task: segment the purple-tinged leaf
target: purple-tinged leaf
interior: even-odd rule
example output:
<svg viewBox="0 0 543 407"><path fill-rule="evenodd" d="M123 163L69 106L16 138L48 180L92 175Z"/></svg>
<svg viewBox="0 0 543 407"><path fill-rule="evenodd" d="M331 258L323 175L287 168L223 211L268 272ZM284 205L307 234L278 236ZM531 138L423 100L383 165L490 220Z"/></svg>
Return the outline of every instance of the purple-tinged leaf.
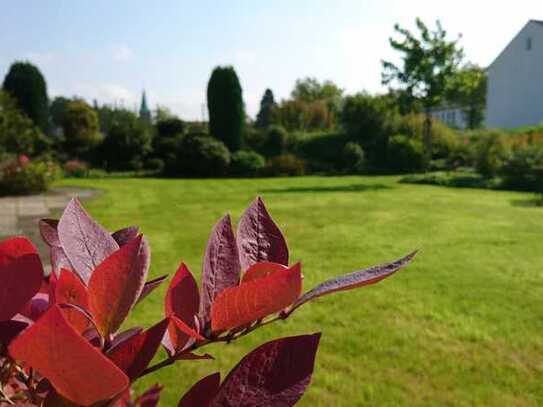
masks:
<svg viewBox="0 0 543 407"><path fill-rule="evenodd" d="M209 238L204 257L202 280L202 294L200 300L200 309L199 313L205 325L210 320L211 306L217 295L225 289L230 287L237 286L239 282L241 269L236 241L232 228L230 216L226 214L213 228Z"/></svg>
<svg viewBox="0 0 543 407"><path fill-rule="evenodd" d="M100 264L109 256L119 249L119 245L107 231L93 220L84 209L77 198L73 198L66 207L58 223L58 229L59 239L66 255L74 269L87 285L94 270Z"/></svg>
<svg viewBox="0 0 543 407"><path fill-rule="evenodd" d="M228 375L221 385L217 394L209 406L213 407L226 406L237 406L241 407L256 406L268 407L277 406L292 406L301 398L310 382L320 337L320 333L316 334L297 336L278 339L262 345L244 357Z"/></svg>
<svg viewBox="0 0 543 407"><path fill-rule="evenodd" d="M318 297L339 291L350 290L359 287L374 284L390 276L410 263L418 251L414 251L406 256L391 263L384 264L357 271L338 277L328 280L302 295L293 305L288 312L290 314L298 307Z"/></svg>
<svg viewBox="0 0 543 407"><path fill-rule="evenodd" d="M58 234L58 220L54 219L41 219L39 222L39 229L42 239L48 246L53 247L61 247L61 245Z"/></svg>
<svg viewBox="0 0 543 407"><path fill-rule="evenodd" d="M244 271L258 262L270 262L288 265L289 254L286 241L280 230L269 214L261 198L257 197L251 205L243 214L238 224L237 241L241 265Z"/></svg>
<svg viewBox="0 0 543 407"><path fill-rule="evenodd" d="M205 377L192 386L185 394L178 403L178 407L209 407L219 389L220 381L220 373L217 372Z"/></svg>
<svg viewBox="0 0 543 407"><path fill-rule="evenodd" d="M163 388L163 386L159 384L155 384L144 392L144 393L137 398L135 405L139 407L154 407L158 406L160 398L160 394Z"/></svg>
<svg viewBox="0 0 543 407"><path fill-rule="evenodd" d="M30 325L26 322L14 320L9 320L7 321L0 321L0 343L5 346L9 345L9 343L27 327Z"/></svg>
<svg viewBox="0 0 543 407"><path fill-rule="evenodd" d="M122 370L124 371L131 380L136 380L148 365L154 356L166 331L169 322L167 318L163 320L147 330L131 337L117 346L108 353L108 357Z"/></svg>
<svg viewBox="0 0 543 407"><path fill-rule="evenodd" d="M68 269L73 270L73 267L70 262L63 248L62 247L50 246L50 253L51 265L53 274L59 277L62 269Z"/></svg>
<svg viewBox="0 0 543 407"><path fill-rule="evenodd" d="M131 226L119 230L113 233L112 234L113 239L117 242L119 246L123 246L131 240L137 237L139 232L139 227L137 226Z"/></svg>
<svg viewBox="0 0 543 407"><path fill-rule="evenodd" d="M142 236L140 235L105 259L94 271L88 285L89 309L93 316L98 329L103 337L116 332L134 305L142 290L149 267L150 258L149 249Z"/></svg>
<svg viewBox="0 0 543 407"><path fill-rule="evenodd" d="M116 346L120 345L134 336L139 334L143 331L143 327L134 327L126 330L115 335L109 347L108 352L113 352Z"/></svg>
<svg viewBox="0 0 543 407"><path fill-rule="evenodd" d="M164 275L162 276L157 278L146 282L140 295L136 303L140 302L144 299L155 289L159 286L167 279L168 275Z"/></svg>

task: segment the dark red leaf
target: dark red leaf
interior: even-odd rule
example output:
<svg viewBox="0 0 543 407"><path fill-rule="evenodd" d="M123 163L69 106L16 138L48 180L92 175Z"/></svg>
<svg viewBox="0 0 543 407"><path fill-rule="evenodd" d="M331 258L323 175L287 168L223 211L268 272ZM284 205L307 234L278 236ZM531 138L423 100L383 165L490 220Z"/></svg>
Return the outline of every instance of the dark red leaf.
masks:
<svg viewBox="0 0 543 407"><path fill-rule="evenodd" d="M143 288L149 267L150 257L148 247L141 235L125 245L108 257L95 269L89 282L88 290L89 298L89 309L94 318L97 328L103 337L116 332L137 300Z"/></svg>
<svg viewBox="0 0 543 407"><path fill-rule="evenodd" d="M136 399L136 406L141 407L154 407L158 406L161 392L164 386L157 384L155 384Z"/></svg>
<svg viewBox="0 0 543 407"><path fill-rule="evenodd" d="M254 264L265 261L288 265L288 260L289 256L287 244L281 232L270 216L261 198L259 196L245 212L240 219L238 226L237 241L242 269L246 270Z"/></svg>
<svg viewBox="0 0 543 407"><path fill-rule="evenodd" d="M20 310L20 314L34 321L38 319L49 307L49 295L47 294L38 292L24 307L24 308Z"/></svg>
<svg viewBox="0 0 543 407"><path fill-rule="evenodd" d="M144 299L155 289L159 286L167 279L168 275L164 275L162 276L157 278L146 282L140 295L137 301L137 303L141 302Z"/></svg>
<svg viewBox="0 0 543 407"><path fill-rule="evenodd" d="M219 389L220 381L220 373L217 372L205 377L192 386L185 394L178 403L178 407L209 407Z"/></svg>
<svg viewBox="0 0 543 407"><path fill-rule="evenodd" d="M199 296L197 284L187 266L183 263L181 263L168 288L165 298L165 315L168 317L173 315L185 322L188 326L193 326L194 316L198 313L199 300Z"/></svg>
<svg viewBox="0 0 543 407"><path fill-rule="evenodd" d="M0 242L0 268L6 266L13 261L18 258L25 255L34 254L38 254L37 248L33 245L31 241L24 237L14 237Z"/></svg>
<svg viewBox="0 0 543 407"><path fill-rule="evenodd" d="M245 282L238 286L226 289L218 295L212 307L212 331L217 332L235 328L282 310L296 301L300 295L302 284L301 266L299 262L292 267L278 270L264 277Z"/></svg>
<svg viewBox="0 0 543 407"><path fill-rule="evenodd" d="M206 339L198 333L195 329L188 325L183 321L176 317L172 315L170 318L170 322L168 326L168 334L171 344L172 349L176 352L182 351L187 344L190 340L197 340L202 341Z"/></svg>
<svg viewBox="0 0 543 407"><path fill-rule="evenodd" d="M6 346L18 335L26 328L30 325L26 322L14 320L9 320L7 321L0 321L0 343Z"/></svg>
<svg viewBox="0 0 543 407"><path fill-rule="evenodd" d="M10 320L16 314L21 311L26 304L39 292L43 278L43 270L41 262L37 254L26 254L19 257L14 257L4 256L3 262L4 266L0 267L0 321ZM12 250L11 254L15 253Z"/></svg>
<svg viewBox="0 0 543 407"><path fill-rule="evenodd" d="M256 406L266 407L279 406L292 406L301 398L306 388L310 382L320 337L320 333L310 335L306 335L283 338L269 342L259 347L243 358L225 379L210 406L237 406L241 407Z"/></svg>
<svg viewBox="0 0 543 407"><path fill-rule="evenodd" d="M70 262L63 248L62 247L50 246L50 255L52 270L54 275L59 276L62 269L74 269Z"/></svg>
<svg viewBox="0 0 543 407"><path fill-rule="evenodd" d="M41 219L38 224L39 226L40 234L43 240L48 246L61 247L61 244L58 235L58 220L52 219Z"/></svg>
<svg viewBox="0 0 543 407"><path fill-rule="evenodd" d="M232 228L230 216L226 214L213 228L209 238L204 257L202 279L202 293L200 307L200 316L205 324L210 320L211 306L217 295L226 288L237 286L239 283L241 269L236 241Z"/></svg>
<svg viewBox="0 0 543 407"><path fill-rule="evenodd" d="M89 302L87 289L79 277L71 271L66 269L62 269L59 277L55 284L55 302L59 304L72 304L87 310L89 309ZM74 328L77 332L81 333L89 327L89 320L79 310L72 308L63 308L62 311L66 319Z"/></svg>
<svg viewBox="0 0 543 407"><path fill-rule="evenodd" d="M391 263L385 264L354 272L328 280L309 291L298 299L288 313L290 313L303 304L321 296L333 293L338 291L349 290L359 287L374 284L390 276L405 266L408 265L418 252L414 251L406 256Z"/></svg>
<svg viewBox="0 0 543 407"><path fill-rule="evenodd" d="M154 356L160 344L169 323L168 319L163 320L147 330L131 337L108 352L108 357L122 370L126 373L131 380L135 380L144 370L148 365Z"/></svg>
<svg viewBox="0 0 543 407"><path fill-rule="evenodd" d="M87 285L93 272L99 264L103 262L106 258L119 249L119 245L107 231L93 220L84 209L77 198L73 198L67 205L58 223L58 232L61 245L74 270L82 279Z"/></svg>
<svg viewBox="0 0 543 407"><path fill-rule="evenodd" d="M126 330L115 335L109 347L108 352L112 352L115 348L117 346L123 343L128 340L134 336L138 335L143 331L143 327L134 327Z"/></svg>
<svg viewBox="0 0 543 407"><path fill-rule="evenodd" d="M129 226L131 227L123 228L111 234L113 238L118 244L121 247L127 243L131 240L137 237L139 232L139 227L135 226Z"/></svg>
<svg viewBox="0 0 543 407"><path fill-rule="evenodd" d="M40 374L48 379L59 394L73 402L85 405L90 405L98 401L110 399L125 389L129 385L128 377L110 361L81 336L73 328L65 319L59 307L55 305L50 308L37 322L26 330L13 341L9 347L9 353L14 359L22 361L37 370Z"/></svg>
<svg viewBox="0 0 543 407"><path fill-rule="evenodd" d="M260 262L262 263L257 263L251 266L244 274L242 280L243 283L264 277L276 271L288 268L288 267L281 264L268 262Z"/></svg>

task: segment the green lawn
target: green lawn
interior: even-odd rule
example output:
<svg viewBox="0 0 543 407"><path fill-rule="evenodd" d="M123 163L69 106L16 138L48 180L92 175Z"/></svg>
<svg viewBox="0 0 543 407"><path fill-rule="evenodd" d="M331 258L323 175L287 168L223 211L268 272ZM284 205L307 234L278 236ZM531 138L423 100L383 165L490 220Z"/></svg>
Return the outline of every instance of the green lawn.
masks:
<svg viewBox="0 0 543 407"><path fill-rule="evenodd" d="M306 177L286 179L218 180L99 179L61 181L61 185L93 186L105 190L105 194L85 204L93 216L110 230L137 223L150 241L152 252L151 277L174 272L181 259L199 276L203 251L212 225L228 210L235 221L254 197L260 193L288 239L293 261L302 259L306 289L331 276L397 258L416 248L422 249L413 264L397 275L377 285L320 299L299 309L288 321L263 329L232 344L210 347L216 361L181 362L139 382L138 389L158 381L166 385L161 405L174 406L182 393L199 378L216 370L226 373L245 353L265 341L282 336L323 331L313 383L299 405L312 406L475 405L534 406L543 404L543 208L531 205L532 195L497 191L440 188L431 186L397 184L397 177L350 177L334 178ZM132 313L129 323L147 326L161 318L164 286Z"/></svg>

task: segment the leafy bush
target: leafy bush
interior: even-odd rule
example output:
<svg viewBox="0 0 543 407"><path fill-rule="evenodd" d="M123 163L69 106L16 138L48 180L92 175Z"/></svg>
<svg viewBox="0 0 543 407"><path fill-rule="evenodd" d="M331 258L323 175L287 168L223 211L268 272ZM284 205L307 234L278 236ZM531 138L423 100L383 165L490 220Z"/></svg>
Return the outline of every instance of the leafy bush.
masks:
<svg viewBox="0 0 543 407"><path fill-rule="evenodd" d="M64 172L65 176L69 177L73 177L80 178L87 176L89 168L88 164L82 161L76 160L70 160L65 163L63 167Z"/></svg>
<svg viewBox="0 0 543 407"><path fill-rule="evenodd" d="M362 173L365 168L365 161L364 152L362 148L357 144L353 142L348 142L344 147L342 153L342 159L345 171L348 173Z"/></svg>
<svg viewBox="0 0 543 407"><path fill-rule="evenodd" d="M289 134L283 127L274 125L274 126L269 127L265 134L265 135L261 149L263 155L268 158L280 155L286 153L288 146L289 138Z"/></svg>
<svg viewBox="0 0 543 407"><path fill-rule="evenodd" d="M408 137L404 135L399 134L392 137L389 142L387 154L387 161L389 169L396 172L415 172L423 170L426 166L424 150L424 146L420 140Z"/></svg>
<svg viewBox="0 0 543 407"><path fill-rule="evenodd" d="M212 358L195 352L210 344L234 341L275 321L288 319L299 307L318 297L375 283L391 275L409 263L416 253L393 262L331 279L302 294L301 262L289 266L289 252L283 235L270 216L261 199L257 198L241 217L235 237L228 214L213 227L205 252L200 290L186 263L181 263L166 289L164 316L148 329L135 328L119 331L131 311L166 279L167 275L146 282L150 265L150 246L137 227L124 228L111 234L92 220L76 198L69 203L59 220L46 219L40 222L40 232L51 253L52 273L46 278L37 250L27 238L17 237L0 242L0 320L2 324L0 399L3 404L17 403L28 406L65 406L116 405L153 407L158 405L162 386L154 385L134 400L129 386L138 379L181 360ZM219 406L292 406L301 398L311 380L320 333L272 340L247 354L221 383L219 372L203 378L183 395L178 405L182 407ZM167 358L151 363L162 342L168 352ZM245 301L248 297L259 301Z"/></svg>
<svg viewBox="0 0 543 407"><path fill-rule="evenodd" d="M413 184L436 185L440 186L466 188L497 189L501 187L500 181L494 177L490 179L474 172L461 171L447 172L440 171L424 174L416 174L405 176L399 181L403 183Z"/></svg>
<svg viewBox="0 0 543 407"><path fill-rule="evenodd" d="M231 155L231 159L230 170L231 174L238 176L246 176L251 177L256 176L259 172L265 165L265 159L260 154L256 153L257 152L240 150Z"/></svg>
<svg viewBox="0 0 543 407"><path fill-rule="evenodd" d="M57 164L51 161L39 160L29 161L26 156L19 156L18 160L10 163L2 168L0 174L0 195L22 195L33 194L47 191L53 181L60 177L61 171Z"/></svg>
<svg viewBox="0 0 543 407"><path fill-rule="evenodd" d="M500 171L503 179L503 184L505 188L517 190L540 192L543 191L543 149L535 146L520 146L513 149L511 153L505 158Z"/></svg>
<svg viewBox="0 0 543 407"><path fill-rule="evenodd" d="M144 166L145 169L159 173L163 171L165 166L165 164L163 160L159 158L150 158L145 161Z"/></svg>
<svg viewBox="0 0 543 407"><path fill-rule="evenodd" d="M200 133L191 133L181 138L178 142L176 148L176 157L174 162L166 162L166 170L169 175L180 175L194 177L224 176L227 172L230 164L230 153L224 143L216 139Z"/></svg>
<svg viewBox="0 0 543 407"><path fill-rule="evenodd" d="M295 154L307 163L308 169L311 172L337 173L342 171L344 164L340 153L348 141L346 133L334 131L336 132L302 133L295 133L290 136L293 142L293 150Z"/></svg>
<svg viewBox="0 0 543 407"><path fill-rule="evenodd" d="M473 142L473 146L474 164L477 171L483 175L489 177L496 175L503 164L503 162L508 152L508 147L505 140L505 137L501 131L497 130L490 130L492 131L480 132Z"/></svg>
<svg viewBox="0 0 543 407"><path fill-rule="evenodd" d="M295 156L291 154L284 154L272 158L267 162L266 166L263 171L264 174L268 176L300 176L304 174L304 162Z"/></svg>

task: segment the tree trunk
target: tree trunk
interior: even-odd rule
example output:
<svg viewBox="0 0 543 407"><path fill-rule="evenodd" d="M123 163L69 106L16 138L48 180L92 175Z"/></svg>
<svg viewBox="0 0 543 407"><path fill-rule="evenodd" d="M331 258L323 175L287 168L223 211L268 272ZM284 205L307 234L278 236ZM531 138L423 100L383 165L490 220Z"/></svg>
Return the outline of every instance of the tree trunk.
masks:
<svg viewBox="0 0 543 407"><path fill-rule="evenodd" d="M423 128L423 140L425 149L426 169L427 169L430 163L432 156L432 149L431 130L432 124L430 108L426 107L425 110L425 118Z"/></svg>

